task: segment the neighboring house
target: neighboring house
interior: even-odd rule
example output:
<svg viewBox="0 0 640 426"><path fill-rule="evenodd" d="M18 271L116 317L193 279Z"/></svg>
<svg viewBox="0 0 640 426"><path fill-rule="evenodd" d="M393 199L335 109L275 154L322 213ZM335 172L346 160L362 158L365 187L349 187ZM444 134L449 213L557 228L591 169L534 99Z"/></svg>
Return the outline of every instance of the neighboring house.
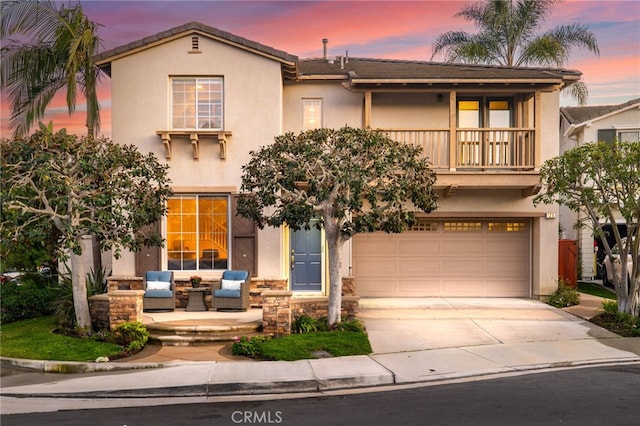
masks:
<svg viewBox="0 0 640 426"><path fill-rule="evenodd" d="M640 97L622 104L616 105L589 106L579 107L564 107L560 109L560 149L561 153L578 146L591 142L602 141L611 143L615 140L636 142L640 142ZM599 272L598 264L600 259L596 259L594 245L593 231L587 227L576 229L575 224L585 219L583 215L571 211L562 205L560 211L560 221L563 237L568 239L577 240L580 254L579 273L583 279L591 279L599 277ZM620 230L626 234L626 229Z"/></svg>
<svg viewBox="0 0 640 426"><path fill-rule="evenodd" d="M581 72L561 69L517 68L339 57L303 60L283 52L199 23L190 23L97 55L97 64L112 77L112 138L119 143L136 144L142 151L153 153L168 163L175 196L170 200L168 217L160 225L167 242L165 248L125 254L113 262L113 276L141 275L145 269L172 269L179 280L194 274L217 278L225 268L250 269L255 281L286 280L295 295L325 295L328 278L323 233L315 230L294 232L286 228L257 230L252 223L235 215L234 203L241 184L242 167L258 147L271 144L277 135L317 127L338 128L344 126L385 130L395 140L423 146L436 172L440 198L438 211L421 217L412 230L401 234L374 233L355 236L344 251L343 275L354 277L358 296L395 297L409 296L534 297L551 294L557 287L557 206L533 206L532 197L540 190L539 165L559 153L558 126L559 90L579 80Z"/></svg>

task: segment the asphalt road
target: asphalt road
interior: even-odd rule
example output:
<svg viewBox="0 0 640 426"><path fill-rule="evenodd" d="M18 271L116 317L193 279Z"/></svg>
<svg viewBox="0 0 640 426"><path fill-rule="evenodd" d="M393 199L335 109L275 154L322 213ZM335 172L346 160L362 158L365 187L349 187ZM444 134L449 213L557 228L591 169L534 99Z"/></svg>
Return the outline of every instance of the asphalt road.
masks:
<svg viewBox="0 0 640 426"><path fill-rule="evenodd" d="M129 408L98 409L12 415L3 415L0 419L3 426L20 425L89 425L93 426L112 425L142 426L151 425L234 425L243 424L324 425L540 425L556 424L571 425L628 425L640 423L640 364L582 368L454 384L446 384L402 390L289 399L245 402L221 402Z"/></svg>

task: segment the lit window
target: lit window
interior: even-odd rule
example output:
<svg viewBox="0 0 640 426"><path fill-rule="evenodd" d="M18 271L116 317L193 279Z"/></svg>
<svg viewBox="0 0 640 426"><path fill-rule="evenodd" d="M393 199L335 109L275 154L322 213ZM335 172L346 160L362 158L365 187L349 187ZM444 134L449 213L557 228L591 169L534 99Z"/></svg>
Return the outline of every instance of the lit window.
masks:
<svg viewBox="0 0 640 426"><path fill-rule="evenodd" d="M228 210L229 202L227 196L204 195L179 195L168 200L167 229L167 253L168 263L167 270L201 270L228 269L229 247L229 214Z"/></svg>
<svg viewBox="0 0 640 426"><path fill-rule="evenodd" d="M416 223L409 229L412 231L429 232L433 232L438 230L438 223L434 222L425 221L425 220L418 219Z"/></svg>
<svg viewBox="0 0 640 426"><path fill-rule="evenodd" d="M444 222L444 232L478 232L482 230L482 222Z"/></svg>
<svg viewBox="0 0 640 426"><path fill-rule="evenodd" d="M174 78L172 81L172 129L204 129L223 130L223 78Z"/></svg>
<svg viewBox="0 0 640 426"><path fill-rule="evenodd" d="M525 222L488 222L488 230L491 232L520 232L525 231L526 227Z"/></svg>
<svg viewBox="0 0 640 426"><path fill-rule="evenodd" d="M322 128L322 99L303 99L303 130L308 130Z"/></svg>

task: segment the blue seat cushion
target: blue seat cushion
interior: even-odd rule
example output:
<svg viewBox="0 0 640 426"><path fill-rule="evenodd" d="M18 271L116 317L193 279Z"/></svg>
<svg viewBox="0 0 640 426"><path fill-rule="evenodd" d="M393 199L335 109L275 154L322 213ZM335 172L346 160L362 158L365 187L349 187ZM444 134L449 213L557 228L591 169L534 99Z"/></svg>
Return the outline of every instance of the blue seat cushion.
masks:
<svg viewBox="0 0 640 426"><path fill-rule="evenodd" d="M173 297L173 294L171 290L146 290L144 297L153 298L169 298Z"/></svg>
<svg viewBox="0 0 640 426"><path fill-rule="evenodd" d="M244 281L247 279L248 275L248 271L242 270L228 270L223 272L222 279L229 280L239 280Z"/></svg>
<svg viewBox="0 0 640 426"><path fill-rule="evenodd" d="M170 282L171 280L171 271L147 271L146 274L146 280L149 281L157 281Z"/></svg>
<svg viewBox="0 0 640 426"><path fill-rule="evenodd" d="M240 298L241 294L240 290L235 290L219 289L214 291L214 295L215 297L226 298Z"/></svg>

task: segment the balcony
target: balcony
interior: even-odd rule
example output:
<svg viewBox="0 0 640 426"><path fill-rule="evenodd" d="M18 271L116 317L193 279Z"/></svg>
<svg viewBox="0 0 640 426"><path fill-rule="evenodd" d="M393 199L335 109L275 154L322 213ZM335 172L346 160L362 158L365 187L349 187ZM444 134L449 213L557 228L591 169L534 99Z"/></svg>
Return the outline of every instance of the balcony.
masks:
<svg viewBox="0 0 640 426"><path fill-rule="evenodd" d="M454 147L450 143L450 129L392 130L383 130L391 139L411 145L423 147L423 153L430 161L434 170L465 171L526 171L535 169L535 160L534 129L521 128L498 129L494 128L475 128L471 129L456 129Z"/></svg>
<svg viewBox="0 0 640 426"><path fill-rule="evenodd" d="M424 157L428 158L438 177L436 187L443 190L445 196L452 196L459 189L513 189L520 190L523 197L534 195L540 190L539 174L536 170L535 130L531 128L459 128L454 130L446 129L423 129L383 130L391 139L411 145L422 147ZM455 137L454 143L450 144L451 134Z"/></svg>

